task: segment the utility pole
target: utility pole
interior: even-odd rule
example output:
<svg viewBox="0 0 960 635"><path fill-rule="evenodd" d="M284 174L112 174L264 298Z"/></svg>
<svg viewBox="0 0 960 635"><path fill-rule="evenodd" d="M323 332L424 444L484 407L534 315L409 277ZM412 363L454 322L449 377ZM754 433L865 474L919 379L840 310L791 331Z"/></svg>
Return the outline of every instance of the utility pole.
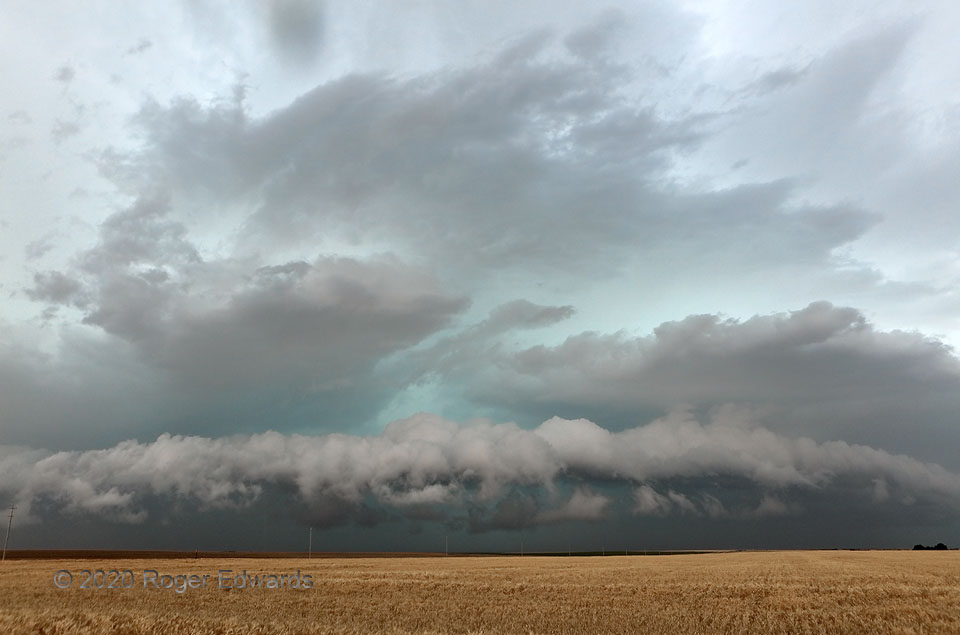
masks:
<svg viewBox="0 0 960 635"><path fill-rule="evenodd" d="M2 560L6 561L5 558L8 542L12 524L12 521L16 507L14 504L9 507L10 512L9 515L8 525L5 538L2 555Z"/></svg>
<svg viewBox="0 0 960 635"><path fill-rule="evenodd" d="M449 557L449 548L448 535L445 535L445 555Z"/></svg>
<svg viewBox="0 0 960 635"><path fill-rule="evenodd" d="M308 558L312 558L312 525L309 529L308 551Z"/></svg>

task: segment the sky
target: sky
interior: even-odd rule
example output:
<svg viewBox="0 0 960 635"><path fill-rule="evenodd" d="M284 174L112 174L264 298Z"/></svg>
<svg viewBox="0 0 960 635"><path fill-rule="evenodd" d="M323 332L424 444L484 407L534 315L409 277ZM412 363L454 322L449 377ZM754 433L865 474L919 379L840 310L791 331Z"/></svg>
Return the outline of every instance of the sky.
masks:
<svg viewBox="0 0 960 635"><path fill-rule="evenodd" d="M887 547L960 542L960 113L960 7L955 2L712 0L628 2L352 2L179 0L171 2L5 3L0 12L0 275L0 504L17 506L11 548L305 549L310 526L316 550L451 551L606 549Z"/></svg>

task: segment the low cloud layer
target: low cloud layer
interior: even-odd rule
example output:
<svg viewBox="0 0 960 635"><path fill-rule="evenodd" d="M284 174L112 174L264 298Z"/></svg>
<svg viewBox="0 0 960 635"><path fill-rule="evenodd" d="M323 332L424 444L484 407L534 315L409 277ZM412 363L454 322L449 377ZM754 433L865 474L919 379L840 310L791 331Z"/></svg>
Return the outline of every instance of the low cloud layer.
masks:
<svg viewBox="0 0 960 635"><path fill-rule="evenodd" d="M36 502L70 516L90 515L117 522L140 523L149 519L146 503L157 498L199 511L250 506L266 492L286 492L297 515L320 527L353 522L376 523L395 518L431 518L477 531L520 528L566 521L591 521L632 515L653 516L682 515L739 518L804 514L802 497L846 501L848 505L887 508L898 514L914 514L932 505L951 518L960 512L960 475L933 464L842 441L822 443L777 434L755 423L751 412L723 406L704 424L687 412L678 412L640 427L612 433L587 420L549 419L533 430L481 420L460 424L426 413L389 424L381 435L365 437L337 434L314 437L268 433L214 439L165 435L150 443L125 442L104 450L51 454L6 447L0 461L0 482L27 515ZM716 479L740 482L741 497L734 499L717 492Z"/></svg>

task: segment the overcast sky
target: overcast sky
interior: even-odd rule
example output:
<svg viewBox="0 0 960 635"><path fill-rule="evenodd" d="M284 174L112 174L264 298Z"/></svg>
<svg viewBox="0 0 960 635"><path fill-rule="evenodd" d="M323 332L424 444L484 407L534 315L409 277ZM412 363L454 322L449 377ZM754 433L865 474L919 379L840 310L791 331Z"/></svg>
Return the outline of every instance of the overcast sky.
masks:
<svg viewBox="0 0 960 635"><path fill-rule="evenodd" d="M13 547L300 549L309 525L321 549L437 550L448 535L455 549L542 549L885 546L960 542L960 106L960 6L953 2L727 0L593 4L576 2L350 2L182 0L178 2L6 3L0 13L0 347L0 502L18 505Z"/></svg>

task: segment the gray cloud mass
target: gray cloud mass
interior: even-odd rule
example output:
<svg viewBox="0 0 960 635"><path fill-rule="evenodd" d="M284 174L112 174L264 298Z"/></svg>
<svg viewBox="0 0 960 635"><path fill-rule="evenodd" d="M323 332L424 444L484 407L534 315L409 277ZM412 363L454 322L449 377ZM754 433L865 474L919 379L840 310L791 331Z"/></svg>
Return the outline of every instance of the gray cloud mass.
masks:
<svg viewBox="0 0 960 635"><path fill-rule="evenodd" d="M0 503L17 503L35 546L294 548L306 526L319 528L332 549L433 549L440 534L474 550L502 550L527 537L555 550L612 539L631 546L897 546L945 541L960 528L960 382L955 189L957 55L952 55L960 14L945 4L922 8L813 0L786 13L775 3L621 3L596 11L572 3L379 5L272 0L233 6L194 1L150 9L116 7L109 20L27 4L7 12L10 55L0 58L0 74L14 90L0 125L0 291Z"/></svg>
<svg viewBox="0 0 960 635"><path fill-rule="evenodd" d="M960 477L938 466L864 446L784 437L757 424L749 411L725 406L714 411L708 423L701 423L688 412L678 411L646 425L613 433L587 420L550 419L532 430L481 420L459 424L425 413L389 424L380 436L362 437L338 434L316 437L270 433L216 439L165 435L150 443L125 442L104 450L51 454L7 448L0 466L5 491L12 492L27 514L34 499L49 498L70 514L101 514L127 524L145 522L148 514L138 503L148 495L181 499L201 508L245 507L261 496L266 485L287 488L316 524L327 525L350 521L352 511L371 501L393 512L436 506L454 517L469 509L474 531L575 520L606 519L611 498L591 489L591 485L621 483L632 491L634 514L731 516L785 515L801 510L781 501L799 490L872 500L875 505L918 506L922 500L946 506L956 514ZM745 508L730 507L714 495L689 488L691 481L714 477L741 478L755 493L755 506ZM517 488L541 489L543 501ZM685 494L669 486L687 481ZM563 482L574 485L569 496L559 487ZM487 509L489 514L477 518L478 509Z"/></svg>
<svg viewBox="0 0 960 635"><path fill-rule="evenodd" d="M454 341L443 341L424 353L420 363L426 372L443 372L452 388L464 391L470 400L507 412L527 412L532 420L565 411L600 421L609 427L631 427L646 418L684 406L707 408L728 403L756 404L768 411L767 424L783 434L801 433L823 441L838 437L909 452L956 468L960 465L952 449L958 441L955 414L960 406L960 363L949 346L918 333L878 331L855 309L818 302L798 311L736 320L714 315L698 315L663 323L646 336L586 332L570 336L557 346L538 345L517 350L497 346L477 332L466 332Z"/></svg>
<svg viewBox="0 0 960 635"><path fill-rule="evenodd" d="M170 185L176 205L202 204L206 211L227 207L245 219L243 242L287 247L333 236L355 241L388 242L394 249L448 263L453 271L481 267L588 272L600 266L608 273L638 259L647 266L684 260L687 266L782 267L822 262L834 248L858 237L877 220L872 214L850 206L798 206L790 202L793 186L789 180L702 191L662 187L673 154L694 148L705 134L709 114L669 120L648 104L622 96L620 87L630 79L623 69L576 58L560 62L550 55L551 37L525 39L477 66L404 80L376 75L350 75L315 87L285 107L259 118L249 116L241 98L204 105L188 99L144 105L136 120L147 142L144 149L133 155L104 154L103 169L122 186L139 192L159 181ZM746 232L752 241L749 257L728 245L741 243ZM600 248L605 252L602 261L591 256Z"/></svg>

